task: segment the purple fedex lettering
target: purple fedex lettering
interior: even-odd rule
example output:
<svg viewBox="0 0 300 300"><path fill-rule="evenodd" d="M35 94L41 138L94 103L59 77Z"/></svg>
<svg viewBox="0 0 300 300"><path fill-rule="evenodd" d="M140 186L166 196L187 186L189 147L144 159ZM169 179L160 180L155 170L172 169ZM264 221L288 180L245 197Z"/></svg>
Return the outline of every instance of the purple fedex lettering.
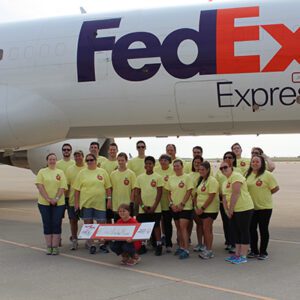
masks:
<svg viewBox="0 0 300 300"><path fill-rule="evenodd" d="M200 16L199 31L187 28L182 28L172 32L167 36L161 44L159 40L154 34L147 32L138 32L130 33L125 35L115 42L115 36L105 37L97 37L97 30L119 27L121 19L113 19L93 21L87 21L83 23L79 37L77 58L78 80L80 82L95 81L95 75L94 52L99 51L112 50L112 64L114 69L119 76L126 80L133 81L141 81L146 80L154 76L158 71L162 63L166 71L174 77L182 79L190 78L198 74L216 74L216 24L217 10L210 10L208 11L202 11ZM180 59L178 55L178 49L181 43L186 40L191 40L197 45L198 53L195 61L190 64L184 64ZM127 62L131 59L155 58L161 58L161 63L144 64L141 68L134 68ZM143 43L145 47L139 48L130 48L130 46L137 42Z"/></svg>
<svg viewBox="0 0 300 300"><path fill-rule="evenodd" d="M109 37L97 38L97 30L101 29L118 28L120 24L121 18L117 18L115 19L103 20L87 21L83 23L81 29L78 42L77 59L77 66L78 82L82 82L95 81L95 74L94 53L97 51L112 50L114 46L115 41L115 37Z"/></svg>

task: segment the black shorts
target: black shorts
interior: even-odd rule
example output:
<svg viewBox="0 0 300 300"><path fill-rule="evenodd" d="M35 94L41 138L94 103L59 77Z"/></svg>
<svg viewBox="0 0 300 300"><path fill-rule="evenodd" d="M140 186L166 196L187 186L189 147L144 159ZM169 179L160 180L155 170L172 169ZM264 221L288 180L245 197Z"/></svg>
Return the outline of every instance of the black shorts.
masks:
<svg viewBox="0 0 300 300"><path fill-rule="evenodd" d="M192 220L193 218L193 210L183 210L180 212L176 212L176 213L172 211L173 218L174 220L185 219Z"/></svg>
<svg viewBox="0 0 300 300"><path fill-rule="evenodd" d="M137 219L137 220L139 223L150 222L155 222L154 228L155 227L159 227L160 225L161 217L161 213L141 213L143 214L138 214Z"/></svg>
<svg viewBox="0 0 300 300"><path fill-rule="evenodd" d="M204 213L206 212L202 213L202 214L198 216L202 219L211 218L211 219L216 220L216 219L218 215L218 213Z"/></svg>

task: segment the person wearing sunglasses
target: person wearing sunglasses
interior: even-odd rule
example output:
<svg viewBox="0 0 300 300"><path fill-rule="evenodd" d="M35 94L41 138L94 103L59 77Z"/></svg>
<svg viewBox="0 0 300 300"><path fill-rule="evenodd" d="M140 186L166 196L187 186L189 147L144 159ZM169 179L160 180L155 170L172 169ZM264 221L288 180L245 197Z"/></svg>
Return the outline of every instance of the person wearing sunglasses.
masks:
<svg viewBox="0 0 300 300"><path fill-rule="evenodd" d="M254 211L250 228L251 246L251 250L247 257L252 258L257 258L260 260L264 260L268 258L267 248L269 240L269 224L272 213L273 205L272 198L272 194L276 193L279 189L279 187L272 173L266 170L266 162L262 156L252 156L250 167L246 175L246 178L249 191L254 203ZM257 227L259 227L260 237L260 248L258 248L258 238Z"/></svg>
<svg viewBox="0 0 300 300"><path fill-rule="evenodd" d="M75 165L73 165L68 168L66 172L66 176L68 185L69 195L69 199L67 208L69 220L70 224L71 234L70 238L71 244L70 250L76 250L78 247L77 233L78 231L78 223L79 215L80 214L76 213L74 205L75 201L74 195L75 193L73 186L74 183L77 176L80 171L86 167L84 161L84 155L83 151L79 150L75 150L74 155Z"/></svg>
<svg viewBox="0 0 300 300"><path fill-rule="evenodd" d="M105 170L97 167L97 157L91 153L87 155L85 160L87 167L80 171L77 176L73 185L75 192L74 196L75 198L75 210L80 209L82 218L85 224L93 224L94 220L99 224L103 224L106 223L106 209L111 207L111 182L109 176ZM91 241L87 241L87 245L89 248L91 253L94 253L95 247ZM99 251L104 253L108 252L106 245L100 245Z"/></svg>
<svg viewBox="0 0 300 300"><path fill-rule="evenodd" d="M136 143L136 148L138 152L138 156L128 161L127 166L128 168L134 172L136 176L138 176L144 173L145 173L144 162L146 155L145 156L146 145L144 141L141 140Z"/></svg>
<svg viewBox="0 0 300 300"><path fill-rule="evenodd" d="M223 204L225 212L230 220L231 225L234 231L235 237L235 254L225 259L227 261L234 264L239 264L246 263L250 240L250 223L254 207L253 202L248 190L246 180L240 173L234 171L232 166L230 166L226 161L222 161L220 168L221 172L226 176L226 180L223 184L222 189Z"/></svg>
<svg viewBox="0 0 300 300"><path fill-rule="evenodd" d="M63 157L62 159L57 161L56 167L59 169L60 169L66 174L67 169L71 166L75 164L75 162L72 158L71 160L72 154L72 146L68 143L66 143L62 145L62 153Z"/></svg>
<svg viewBox="0 0 300 300"><path fill-rule="evenodd" d="M39 192L38 199L38 207L42 218L44 234L47 249L46 252L47 255L58 255L59 252L58 248L61 240L62 222L65 210L65 202L64 191L68 189L66 178L64 172L56 167L57 159L56 155L53 153L49 153L46 158L47 162L47 167L40 170L37 175L35 183Z"/></svg>
<svg viewBox="0 0 300 300"><path fill-rule="evenodd" d="M225 212L222 200L222 188L223 184L226 180L226 176L220 171L222 170L218 170L216 173L215 177L217 180L219 184L220 211L222 220L224 236L225 238L225 250L232 254L235 253L235 241L234 232L231 227L229 219L226 213ZM241 168L237 168L237 161L235 153L231 151L228 151L224 153L223 157L223 161L227 163L229 165L228 166L232 167L235 172L242 173Z"/></svg>
<svg viewBox="0 0 300 300"><path fill-rule="evenodd" d="M169 192L168 198L169 200L169 206L173 214L173 218L175 222L177 233L178 242L179 246L175 252L175 255L179 255L179 259L185 259L189 257L189 236L188 227L193 217L193 206L192 202L191 195L193 188L193 183L191 177L187 174L184 173L184 169L183 162L177 159L173 161L173 167L175 175L171 176L168 181L165 187Z"/></svg>
<svg viewBox="0 0 300 300"><path fill-rule="evenodd" d="M273 172L275 169L275 164L271 159L271 158L266 155L261 148L257 147L253 147L251 151L251 156L262 156L264 158L266 165L266 170L270 172Z"/></svg>
<svg viewBox="0 0 300 300"><path fill-rule="evenodd" d="M244 158L240 155L242 155L242 148L239 143L234 143L231 147L231 151L235 153L237 162L236 168L237 166L241 171L243 175L245 175L250 165L250 159L246 158Z"/></svg>
<svg viewBox="0 0 300 300"><path fill-rule="evenodd" d="M197 183L196 188L196 192L193 198L193 202L195 214L202 220L203 228L204 242L205 248L200 252L199 257L203 259L209 259L215 257L212 250L213 236L213 222L217 217L219 210L219 185L217 180L210 174L211 168L209 161L205 161L200 164L199 171L200 176Z"/></svg>

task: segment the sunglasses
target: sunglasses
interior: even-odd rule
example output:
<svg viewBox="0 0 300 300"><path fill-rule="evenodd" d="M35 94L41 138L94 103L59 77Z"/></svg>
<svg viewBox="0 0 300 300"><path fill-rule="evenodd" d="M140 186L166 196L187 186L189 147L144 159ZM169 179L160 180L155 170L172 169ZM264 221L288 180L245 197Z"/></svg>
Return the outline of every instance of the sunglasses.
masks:
<svg viewBox="0 0 300 300"><path fill-rule="evenodd" d="M222 170L220 171L228 169L230 167L226 166L221 167L218 169Z"/></svg>
<svg viewBox="0 0 300 300"><path fill-rule="evenodd" d="M224 159L233 159L233 157L231 156L225 156Z"/></svg>
<svg viewBox="0 0 300 300"><path fill-rule="evenodd" d="M145 148L145 146L137 146L137 149L141 149Z"/></svg>
<svg viewBox="0 0 300 300"><path fill-rule="evenodd" d="M93 159L88 159L86 160L87 164L88 162L92 162L96 160Z"/></svg>
<svg viewBox="0 0 300 300"><path fill-rule="evenodd" d="M71 149L68 149L66 148L61 150L65 152L66 151L71 151Z"/></svg>
<svg viewBox="0 0 300 300"><path fill-rule="evenodd" d="M251 152L252 155L259 155L259 153L257 152Z"/></svg>

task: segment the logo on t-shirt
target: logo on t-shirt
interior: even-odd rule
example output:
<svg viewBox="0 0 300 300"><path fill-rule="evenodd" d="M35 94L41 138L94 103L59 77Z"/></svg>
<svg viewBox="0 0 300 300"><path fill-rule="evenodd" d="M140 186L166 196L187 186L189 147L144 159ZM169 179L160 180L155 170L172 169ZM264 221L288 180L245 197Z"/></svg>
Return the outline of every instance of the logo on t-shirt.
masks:
<svg viewBox="0 0 300 300"><path fill-rule="evenodd" d="M260 185L261 187L263 183L259 178L256 182L256 186L260 187Z"/></svg>
<svg viewBox="0 0 300 300"><path fill-rule="evenodd" d="M241 161L240 164L240 166L245 167L246 165L247 164L243 161Z"/></svg>
<svg viewBox="0 0 300 300"><path fill-rule="evenodd" d="M60 181L61 179L61 177L58 173L56 176L56 180Z"/></svg>
<svg viewBox="0 0 300 300"><path fill-rule="evenodd" d="M178 184L179 188L183 188L185 185L183 181L182 181Z"/></svg>
<svg viewBox="0 0 300 300"><path fill-rule="evenodd" d="M156 187L157 184L155 180L153 179L152 178L151 185L152 187Z"/></svg>
<svg viewBox="0 0 300 300"><path fill-rule="evenodd" d="M164 181L167 182L169 178L169 176L167 174L164 178Z"/></svg>
<svg viewBox="0 0 300 300"><path fill-rule="evenodd" d="M103 181L103 177L101 175L97 175L97 179L101 181L102 179Z"/></svg>
<svg viewBox="0 0 300 300"><path fill-rule="evenodd" d="M230 184L231 185L229 181L226 186L227 189L230 188Z"/></svg>
<svg viewBox="0 0 300 300"><path fill-rule="evenodd" d="M205 192L206 190L206 186L204 184L201 188L201 192Z"/></svg>
<svg viewBox="0 0 300 300"><path fill-rule="evenodd" d="M129 185L129 181L128 178L125 178L124 181L124 185L128 186Z"/></svg>

